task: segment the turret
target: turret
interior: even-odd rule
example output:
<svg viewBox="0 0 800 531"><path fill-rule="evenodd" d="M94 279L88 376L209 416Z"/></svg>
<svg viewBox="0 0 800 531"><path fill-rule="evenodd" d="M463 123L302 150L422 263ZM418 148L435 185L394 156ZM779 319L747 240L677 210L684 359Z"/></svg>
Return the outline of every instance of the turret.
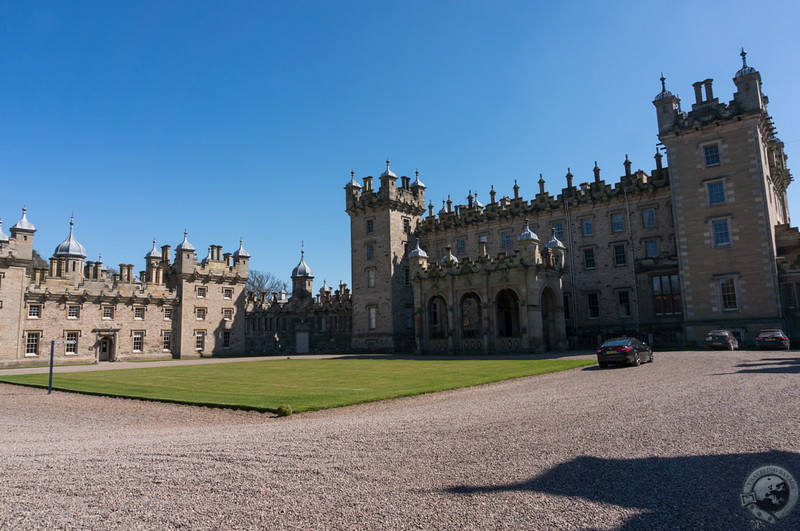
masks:
<svg viewBox="0 0 800 531"><path fill-rule="evenodd" d="M153 284L163 284L163 269L161 263L164 255L158 249L156 245L156 240L154 239L152 248L145 256L146 265L145 276L145 282Z"/></svg>
<svg viewBox="0 0 800 531"><path fill-rule="evenodd" d="M303 300L310 298L313 292L313 281L314 277L311 269L306 263L304 259L304 250L301 248L301 259L299 264L293 269L291 277L292 283L292 298Z"/></svg>
<svg viewBox="0 0 800 531"><path fill-rule="evenodd" d="M733 101L742 111L746 112L760 110L766 107L766 100L761 91L761 77L759 72L752 67L748 66L746 62L746 58L747 52L742 48L741 54L742 60L742 68L736 72L733 80L737 88Z"/></svg>
<svg viewBox="0 0 800 531"><path fill-rule="evenodd" d="M84 261L86 257L86 253L85 248L74 238L74 219L70 218L70 224L69 235L65 240L56 247L53 254L53 258L57 264L54 276L65 277L77 280L84 277Z"/></svg>
<svg viewBox="0 0 800 531"><path fill-rule="evenodd" d="M243 247L243 240L244 239L240 238L240 244L238 249L234 252L232 256L233 260L233 267L241 270L244 274L244 276L247 276L249 269L249 260L251 256Z"/></svg>
<svg viewBox="0 0 800 531"><path fill-rule="evenodd" d="M193 273L197 265L197 258L195 253L196 249L188 240L188 232L184 231L184 240L175 248L175 259L176 271L180 274L188 274Z"/></svg>
<svg viewBox="0 0 800 531"><path fill-rule="evenodd" d="M653 103L657 110L658 130L660 134L668 130L673 126L680 115L680 99L667 90L665 86L665 78L662 73L660 80L662 88L661 92L655 96Z"/></svg>
<svg viewBox="0 0 800 531"><path fill-rule="evenodd" d="M22 218L16 224L11 227L10 232L11 237L16 243L16 258L24 260L32 260L34 234L36 230L35 226L29 222L26 215L27 209L23 207L22 212Z"/></svg>

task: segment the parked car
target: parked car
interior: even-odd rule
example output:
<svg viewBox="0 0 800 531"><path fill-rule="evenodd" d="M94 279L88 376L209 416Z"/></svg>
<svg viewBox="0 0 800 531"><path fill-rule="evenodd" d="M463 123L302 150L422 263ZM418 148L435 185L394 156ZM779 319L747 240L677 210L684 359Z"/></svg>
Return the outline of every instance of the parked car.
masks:
<svg viewBox="0 0 800 531"><path fill-rule="evenodd" d="M756 345L759 350L764 349L769 349L773 350L778 349L790 350L790 341L787 335L780 329L765 329L760 331L759 335L756 338Z"/></svg>
<svg viewBox="0 0 800 531"><path fill-rule="evenodd" d="M630 337L620 337L607 340L596 350L599 366L603 368L607 367L609 363L625 363L636 366L640 365L643 361L652 362L654 361L652 348L638 339Z"/></svg>
<svg viewBox="0 0 800 531"><path fill-rule="evenodd" d="M713 330L708 332L706 338L706 345L708 350L716 349L735 350L739 348L739 344L737 339L730 331L724 330Z"/></svg>

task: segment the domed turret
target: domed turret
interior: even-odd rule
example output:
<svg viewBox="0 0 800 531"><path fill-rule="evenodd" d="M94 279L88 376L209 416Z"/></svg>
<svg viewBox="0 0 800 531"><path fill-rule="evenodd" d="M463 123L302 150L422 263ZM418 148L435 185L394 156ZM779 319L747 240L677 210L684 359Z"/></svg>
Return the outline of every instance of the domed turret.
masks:
<svg viewBox="0 0 800 531"><path fill-rule="evenodd" d="M184 238L182 242L176 247L176 250L181 251L189 251L193 252L197 249L188 241L188 231L184 231Z"/></svg>
<svg viewBox="0 0 800 531"><path fill-rule="evenodd" d="M156 246L156 241L154 238L153 242L153 246L152 248L145 256L146 259L156 259L161 260L162 258L162 254L158 249Z"/></svg>
<svg viewBox="0 0 800 531"><path fill-rule="evenodd" d="M33 232L37 230L34 225L28 221L26 214L27 208L23 207L22 212L22 218L11 228L12 232L16 230L27 231Z"/></svg>
<svg viewBox="0 0 800 531"><path fill-rule="evenodd" d="M78 258L82 259L86 258L86 253L85 249L74 237L74 221L71 217L70 222L70 228L68 237L60 244L56 248L52 256L62 258Z"/></svg>
<svg viewBox="0 0 800 531"><path fill-rule="evenodd" d="M243 240L244 239L240 238L240 245L238 249L233 253L233 257L236 258L250 258L251 255L243 248Z"/></svg>
<svg viewBox="0 0 800 531"><path fill-rule="evenodd" d="M532 231L529 226L529 221L527 218L525 221L525 226L523 232L519 235L518 240L523 241L534 241L538 243L539 239L535 232Z"/></svg>

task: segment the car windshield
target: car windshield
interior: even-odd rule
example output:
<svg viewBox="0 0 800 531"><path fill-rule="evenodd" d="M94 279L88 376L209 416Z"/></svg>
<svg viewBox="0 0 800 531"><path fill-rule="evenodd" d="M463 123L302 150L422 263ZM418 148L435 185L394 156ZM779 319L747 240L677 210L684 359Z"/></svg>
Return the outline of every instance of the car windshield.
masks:
<svg viewBox="0 0 800 531"><path fill-rule="evenodd" d="M613 339L605 342L602 346L607 347L625 346L629 344L630 339L624 338L626 339Z"/></svg>
<svg viewBox="0 0 800 531"><path fill-rule="evenodd" d="M761 332L758 337L772 337L783 336L782 332L778 331L770 331L766 332Z"/></svg>

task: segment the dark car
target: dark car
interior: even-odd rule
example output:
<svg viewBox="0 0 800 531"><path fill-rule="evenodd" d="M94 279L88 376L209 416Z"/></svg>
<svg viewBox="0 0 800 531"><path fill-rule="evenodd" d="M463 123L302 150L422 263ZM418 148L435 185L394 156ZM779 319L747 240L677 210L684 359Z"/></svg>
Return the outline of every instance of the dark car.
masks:
<svg viewBox="0 0 800 531"><path fill-rule="evenodd" d="M780 329L765 329L760 331L759 335L756 338L756 345L759 350L764 349L769 349L773 350L778 349L790 350L790 341L787 335Z"/></svg>
<svg viewBox="0 0 800 531"><path fill-rule="evenodd" d="M640 365L643 361L652 362L654 361L652 348L636 338L622 337L606 340L596 352L599 366L603 368L607 367L609 363L625 363L636 366Z"/></svg>
<svg viewBox="0 0 800 531"><path fill-rule="evenodd" d="M739 344L737 339L730 331L724 330L713 330L708 332L705 341L708 350L716 349L735 350L739 348Z"/></svg>

